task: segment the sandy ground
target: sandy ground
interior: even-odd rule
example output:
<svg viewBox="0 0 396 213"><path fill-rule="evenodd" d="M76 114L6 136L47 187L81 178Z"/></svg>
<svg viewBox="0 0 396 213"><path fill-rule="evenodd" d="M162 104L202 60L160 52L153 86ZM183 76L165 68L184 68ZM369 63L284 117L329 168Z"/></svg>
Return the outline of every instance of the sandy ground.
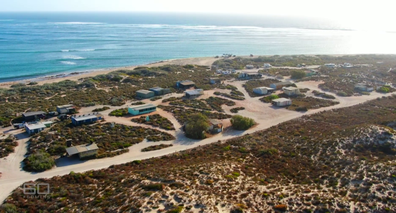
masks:
<svg viewBox="0 0 396 213"><path fill-rule="evenodd" d="M59 162L56 167L48 171L40 173L32 173L26 172L21 169L21 162L24 158L26 150L27 135L23 134L21 130L13 130L21 132L12 132L18 136L19 145L16 149L15 153L11 154L5 159L0 159L0 170L4 174L0 180L0 200L3 201L13 190L24 182L41 178L50 178L54 176L69 174L72 171L77 172L81 172L106 168L112 165L126 163L134 160L138 160L161 156L184 150L193 148L222 140L222 141L246 134L250 134L260 130L263 130L280 123L306 115L332 109L353 106L385 95L374 92L369 96L339 97L335 99L341 103L330 107L313 110L303 113L289 110L282 108L277 108L265 103L261 102L258 97L251 98L242 86L246 82L242 81L230 81L226 83L236 86L240 91L244 93L246 100L240 101L233 100L237 103L234 107L241 106L247 108L237 113L254 119L259 123L255 127L245 131L238 131L227 128L224 132L203 140L195 140L186 138L180 129L180 125L171 113L158 109L156 113L168 118L174 125L177 131L166 131L176 136L177 140L173 141L156 142L156 144L162 143L169 144L173 144L173 146L168 148L149 152L140 152L141 149L154 144L155 143L145 141L129 148L129 152L112 158L98 159L86 161L70 160ZM105 116L106 122L114 122L128 125L148 127L152 126L131 122L131 117L127 117L119 118L107 116L110 111L119 108L123 108L131 103L127 103L126 105L118 107L112 107L112 109L102 112ZM322 82L311 81L296 83L301 88L318 89L318 85ZM102 106L96 106L81 109L79 114L91 112L95 108ZM214 91L206 91L203 98L211 96ZM179 97L183 94L171 94L166 97ZM227 113L231 107L224 107ZM153 103L158 104L163 100L158 100ZM150 102L148 99L144 102Z"/></svg>
<svg viewBox="0 0 396 213"><path fill-rule="evenodd" d="M155 112L167 118L174 124L176 131L165 131L176 136L176 140L170 141L156 142L156 144L162 143L174 145L164 149L148 152L141 152L141 149L154 144L155 143L145 141L129 148L130 152L110 158L97 159L86 161L67 159L60 160L55 168L45 172L39 173L32 173L26 172L21 169L21 163L26 153L28 137L20 130L7 130L17 136L19 144L14 152L4 159L0 159L0 172L4 173L0 179L0 200L3 201L13 190L24 182L41 178L50 178L54 176L69 174L72 171L77 172L81 172L106 168L112 165L126 163L134 160L138 160L161 156L184 150L193 148L222 140L222 141L246 134L250 134L260 130L263 130L280 123L306 115L328 110L356 105L385 95L374 92L369 96L339 97L335 99L341 103L334 106L312 110L303 113L275 107L270 104L264 103L259 100L260 97L250 97L243 87L244 81L227 81L226 83L236 86L245 96L245 100L239 101L235 100L236 106L231 107L223 106L224 110L230 114L229 109L235 107L245 107L245 110L239 111L238 114L255 119L259 124L246 131L238 131L228 128L223 132L212 137L202 140L195 140L186 138L180 129L180 125L171 113L159 109ZM211 57L201 58L177 59L150 64L145 66L159 66L167 64L176 64L180 65L193 64L209 66L218 59ZM129 102L123 106L117 107L113 107L109 110L102 112L105 118L106 122L114 122L132 126L153 127L146 125L132 122L130 117L117 118L108 116L108 113L114 109L127 107L130 103ZM66 79L75 80L85 77L108 73L120 68L116 68L66 77L64 78L47 79L39 82L41 84L61 81ZM317 85L322 82L311 81L297 83L298 87L303 88L308 88L312 90L320 90ZM103 106L95 106L80 109L80 114L90 113L94 109ZM205 95L200 98L206 98L212 96L214 91L226 92L225 90L218 90L205 91ZM184 94L170 94L163 98L174 97L179 97ZM9 87L13 82L0 84L0 87ZM162 99L152 102L153 103L157 105L161 103ZM122 68L123 69L133 69L133 67ZM143 101L147 103L152 101L147 100ZM225 121L228 126L230 121Z"/></svg>
<svg viewBox="0 0 396 213"><path fill-rule="evenodd" d="M82 78L90 77L98 75L105 74L121 69L126 70L132 70L139 66L130 66L126 67L121 67L106 69L99 70L95 70L88 72L82 72L79 74L71 75L63 77L59 77L53 76L46 77L34 79L29 79L20 81L8 82L0 83L0 88L8 88L12 85L17 83L35 81L40 85L47 83L52 83L59 82L65 80L71 80L76 81ZM147 64L142 66L150 67L168 65L168 64L183 65L192 64L206 66L211 66L214 61L219 60L219 58L209 57L200 57L198 58L174 59Z"/></svg>

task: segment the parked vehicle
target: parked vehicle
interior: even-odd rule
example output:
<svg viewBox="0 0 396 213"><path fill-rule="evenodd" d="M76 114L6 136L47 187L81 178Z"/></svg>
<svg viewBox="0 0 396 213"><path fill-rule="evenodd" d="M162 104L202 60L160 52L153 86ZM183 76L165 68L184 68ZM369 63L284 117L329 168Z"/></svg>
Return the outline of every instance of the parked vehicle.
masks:
<svg viewBox="0 0 396 213"><path fill-rule="evenodd" d="M69 116L65 114L60 114L57 118L61 120L61 121L65 120L69 118Z"/></svg>
<svg viewBox="0 0 396 213"><path fill-rule="evenodd" d="M13 126L15 129L20 129L25 127L25 123L24 122L22 123L14 123Z"/></svg>
<svg viewBox="0 0 396 213"><path fill-rule="evenodd" d="M48 116L53 117L57 116L60 114L58 112L54 111L51 112L50 113L49 111Z"/></svg>

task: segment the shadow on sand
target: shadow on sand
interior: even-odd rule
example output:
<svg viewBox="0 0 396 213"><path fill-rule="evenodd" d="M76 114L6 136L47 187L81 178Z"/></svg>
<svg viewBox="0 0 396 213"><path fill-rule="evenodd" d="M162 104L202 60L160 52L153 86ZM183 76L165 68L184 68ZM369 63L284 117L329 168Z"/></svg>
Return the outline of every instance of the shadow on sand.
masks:
<svg viewBox="0 0 396 213"><path fill-rule="evenodd" d="M178 130L176 133L176 138L177 138L174 143L176 144L185 145L194 145L192 144L198 143L202 141L201 139L193 139L187 138L182 130ZM231 128L233 127L227 127L229 128L225 128L223 132L218 134L212 135L214 136L206 139L210 139L216 137L219 139L217 140L221 140L225 137L232 137L241 136L243 135L245 131L238 131Z"/></svg>
<svg viewBox="0 0 396 213"><path fill-rule="evenodd" d="M286 107L281 107L273 105L268 106L273 109L286 109Z"/></svg>
<svg viewBox="0 0 396 213"><path fill-rule="evenodd" d="M276 110L281 109L285 109L290 110L285 107L281 107L272 105L269 107ZM292 111L298 112L303 114L309 111L307 110L308 111L303 111L289 110Z"/></svg>
<svg viewBox="0 0 396 213"><path fill-rule="evenodd" d="M199 139L191 139L186 137L183 131L179 129L180 130L177 130L175 134L176 140L173 142L176 144L187 145L191 145L198 142L199 142L203 141Z"/></svg>
<svg viewBox="0 0 396 213"><path fill-rule="evenodd" d="M231 137L241 136L243 135L245 131L243 130L235 130L231 127L228 127L224 129L222 134L224 137L233 136Z"/></svg>
<svg viewBox="0 0 396 213"><path fill-rule="evenodd" d="M25 140L29 138L29 135L27 133L23 132L19 133L14 135L17 140ZM24 155L25 159L27 157L28 147L30 142L26 142L24 148L23 146L23 150L25 150L26 151ZM26 171L22 169L25 165L23 159L20 163L20 168L19 166L20 171ZM31 172L32 174L36 174L35 172Z"/></svg>
<svg viewBox="0 0 396 213"><path fill-rule="evenodd" d="M9 129L5 131L2 132L5 134L11 134L13 132L18 131L18 129L10 128L12 129Z"/></svg>
<svg viewBox="0 0 396 213"><path fill-rule="evenodd" d="M72 165L81 164L86 162L89 160L80 160L77 154L72 156L68 157L63 157L56 159L56 161L55 162L57 167L63 167Z"/></svg>
<svg viewBox="0 0 396 213"><path fill-rule="evenodd" d="M22 132L14 135L15 136L17 140L21 140L29 138L29 136L26 132Z"/></svg>

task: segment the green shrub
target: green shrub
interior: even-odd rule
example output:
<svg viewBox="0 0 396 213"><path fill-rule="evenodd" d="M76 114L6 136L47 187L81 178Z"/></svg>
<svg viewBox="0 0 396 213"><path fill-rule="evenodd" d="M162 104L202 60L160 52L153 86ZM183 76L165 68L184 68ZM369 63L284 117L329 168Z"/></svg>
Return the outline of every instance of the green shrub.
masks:
<svg viewBox="0 0 396 213"><path fill-rule="evenodd" d="M305 106L301 106L303 107L298 107L294 110L301 112L309 111L307 110L309 109Z"/></svg>
<svg viewBox="0 0 396 213"><path fill-rule="evenodd" d="M17 83L10 86L12 88L25 87L26 85L22 83Z"/></svg>
<svg viewBox="0 0 396 213"><path fill-rule="evenodd" d="M236 177L239 177L240 175L240 173L238 172L233 172L232 175Z"/></svg>
<svg viewBox="0 0 396 213"><path fill-rule="evenodd" d="M140 116L142 117L137 118L133 118L132 121L138 123L142 123L147 125L151 125L157 127L167 130L173 130L175 129L172 122L168 119L158 114L154 114L156 115L151 115L147 117L149 117L149 121L146 120L147 116Z"/></svg>
<svg viewBox="0 0 396 213"><path fill-rule="evenodd" d="M364 91L360 93L363 95L370 95L370 92L366 92Z"/></svg>
<svg viewBox="0 0 396 213"><path fill-rule="evenodd" d="M185 132L187 137L195 139L202 139L206 138L205 133L209 127L209 122L208 117L200 113L197 113L192 115L191 116L188 120L186 125L185 126Z"/></svg>
<svg viewBox="0 0 396 213"><path fill-rule="evenodd" d="M241 115L236 115L231 118L232 127L237 130L246 130L255 125L255 121L252 119L247 117L239 116Z"/></svg>
<svg viewBox="0 0 396 213"><path fill-rule="evenodd" d="M139 160L135 160L131 162L135 164L139 164L143 161Z"/></svg>
<svg viewBox="0 0 396 213"><path fill-rule="evenodd" d="M208 97L210 98L206 99L205 100L210 107L215 110L219 112L223 112L222 105L233 106L236 104L234 101L231 101L223 98L215 97Z"/></svg>
<svg viewBox="0 0 396 213"><path fill-rule="evenodd" d="M244 110L246 108L242 107L238 107L230 109L230 112L234 113L238 113L240 110Z"/></svg>
<svg viewBox="0 0 396 213"><path fill-rule="evenodd" d="M273 94L268 96L267 96L260 99L258 100L262 100L260 101L267 103L271 103L272 100L280 98L278 97L280 96Z"/></svg>
<svg viewBox="0 0 396 213"><path fill-rule="evenodd" d="M159 105L158 107L173 114L179 123L183 125L184 124L186 123L191 116L192 115L196 113L201 113L208 117L210 119L221 119L219 120L230 118L233 116L227 114L214 112L209 111L205 111L194 109L185 108L170 106Z"/></svg>
<svg viewBox="0 0 396 213"><path fill-rule="evenodd" d="M142 152L146 152L151 151L158 150L173 146L172 144L162 144L158 145L155 145L151 146L141 149Z"/></svg>
<svg viewBox="0 0 396 213"><path fill-rule="evenodd" d="M25 165L24 169L27 171L32 171L41 172L50 169L54 166L55 166L55 162L53 158L49 154L42 151L37 151L39 152L30 155L25 161Z"/></svg>
<svg viewBox="0 0 396 213"><path fill-rule="evenodd" d="M179 206L175 207L167 211L167 213L178 213L182 212L183 208L182 206Z"/></svg>
<svg viewBox="0 0 396 213"><path fill-rule="evenodd" d="M15 147L18 146L18 142L17 142L12 138L5 138L7 139L0 140L0 158L7 157L9 154L14 152Z"/></svg>
<svg viewBox="0 0 396 213"><path fill-rule="evenodd" d="M156 184L151 184L143 186L142 188L147 191L162 191L165 187L165 185L160 183Z"/></svg>
<svg viewBox="0 0 396 213"><path fill-rule="evenodd" d="M336 93L338 94L336 95L344 97L348 96L348 94L347 93L343 91L340 91Z"/></svg>
<svg viewBox="0 0 396 213"><path fill-rule="evenodd" d="M214 92L215 95L227 97L236 100L244 100L244 94L237 89L237 87L230 85L223 85L223 84L219 86L220 89L224 89L231 90L230 94L226 93L216 92Z"/></svg>
<svg viewBox="0 0 396 213"><path fill-rule="evenodd" d="M114 110L108 114L111 116L114 116L119 117L123 116L128 115L128 110L127 108L124 108L120 109Z"/></svg>
<svg viewBox="0 0 396 213"><path fill-rule="evenodd" d="M94 110L91 111L95 112L99 112L104 111L110 109L110 107L104 106L104 107L94 109Z"/></svg>
<svg viewBox="0 0 396 213"><path fill-rule="evenodd" d="M294 70L293 72L292 70L291 77L291 78L296 79L300 79L305 77L306 75L307 74L303 71L298 70Z"/></svg>
<svg viewBox="0 0 396 213"><path fill-rule="evenodd" d="M131 105L141 105L146 104L144 102L140 101L136 102L131 103Z"/></svg>
<svg viewBox="0 0 396 213"><path fill-rule="evenodd" d="M332 99L336 99L335 96L328 94L323 94L322 96L323 98Z"/></svg>
<svg viewBox="0 0 396 213"><path fill-rule="evenodd" d="M155 101L163 98L159 96L156 96L152 98L151 97L150 101Z"/></svg>
<svg viewBox="0 0 396 213"><path fill-rule="evenodd" d="M383 86L379 88L378 91L379 92L383 93L387 93L390 92L390 87L388 86Z"/></svg>
<svg viewBox="0 0 396 213"><path fill-rule="evenodd" d="M62 154L66 153L66 149L65 146L61 145L54 145L56 146L52 146L48 148L47 152L52 156L58 155L62 155Z"/></svg>
<svg viewBox="0 0 396 213"><path fill-rule="evenodd" d="M37 85L39 83L37 82L30 82L26 85Z"/></svg>
<svg viewBox="0 0 396 213"><path fill-rule="evenodd" d="M18 213L16 206L10 203L6 203L0 206L0 212L11 213Z"/></svg>

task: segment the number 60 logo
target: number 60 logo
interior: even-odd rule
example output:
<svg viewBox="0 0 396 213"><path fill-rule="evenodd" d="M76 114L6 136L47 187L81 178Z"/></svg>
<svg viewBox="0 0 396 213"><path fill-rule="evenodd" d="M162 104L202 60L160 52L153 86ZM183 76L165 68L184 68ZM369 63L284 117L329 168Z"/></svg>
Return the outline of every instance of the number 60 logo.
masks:
<svg viewBox="0 0 396 213"><path fill-rule="evenodd" d="M42 195L46 195L50 193L50 185L47 183L37 183L39 184L31 183L24 183L23 186L23 193L26 195L37 195L35 194Z"/></svg>

